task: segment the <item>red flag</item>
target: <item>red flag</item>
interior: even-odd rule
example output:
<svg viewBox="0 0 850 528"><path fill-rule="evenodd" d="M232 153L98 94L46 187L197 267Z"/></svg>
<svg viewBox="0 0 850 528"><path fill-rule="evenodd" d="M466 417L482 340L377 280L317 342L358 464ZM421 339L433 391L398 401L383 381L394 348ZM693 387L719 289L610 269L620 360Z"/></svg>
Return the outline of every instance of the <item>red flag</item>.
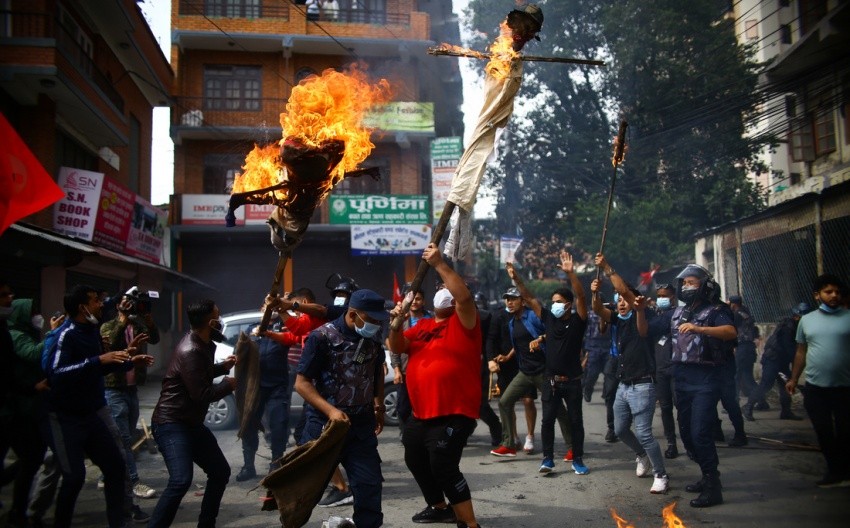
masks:
<svg viewBox="0 0 850 528"><path fill-rule="evenodd" d="M653 278L656 273L662 267L658 264L652 264L650 270L646 272L641 272L639 281L638 290L642 287L646 288L652 284Z"/></svg>
<svg viewBox="0 0 850 528"><path fill-rule="evenodd" d="M54 181L7 120L4 115L0 114L0 235L4 232L11 224L50 205L64 197L65 193Z"/></svg>
<svg viewBox="0 0 850 528"><path fill-rule="evenodd" d="M396 273L394 271L393 280L393 302L398 303L402 301L403 297Z"/></svg>

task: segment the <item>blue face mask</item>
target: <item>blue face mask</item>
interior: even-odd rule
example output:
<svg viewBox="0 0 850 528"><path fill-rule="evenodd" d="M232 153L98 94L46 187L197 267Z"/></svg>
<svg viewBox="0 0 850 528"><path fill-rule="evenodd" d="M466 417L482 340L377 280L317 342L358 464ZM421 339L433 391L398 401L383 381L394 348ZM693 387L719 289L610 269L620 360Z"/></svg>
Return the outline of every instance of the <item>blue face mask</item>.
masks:
<svg viewBox="0 0 850 528"><path fill-rule="evenodd" d="M666 309L670 308L671 304L671 302L669 298L665 297L658 297L656 301L656 306L657 304L658 308L666 310Z"/></svg>
<svg viewBox="0 0 850 528"><path fill-rule="evenodd" d="M362 319L359 314L357 314L358 320L359 318L364 325L363 327L357 327L355 324L355 330L357 334L365 338L370 338L376 335L380 329L380 325L368 322Z"/></svg>
<svg viewBox="0 0 850 528"><path fill-rule="evenodd" d="M833 308L824 303L819 304L819 309L824 312L830 314L838 312L841 308L840 306L835 308Z"/></svg>
<svg viewBox="0 0 850 528"><path fill-rule="evenodd" d="M618 318L621 320L628 320L632 317L633 313L633 310L631 310L624 315L618 313Z"/></svg>
<svg viewBox="0 0 850 528"><path fill-rule="evenodd" d="M552 314L555 318L561 318L565 312L566 304L564 303L554 302L551 307L550 310Z"/></svg>

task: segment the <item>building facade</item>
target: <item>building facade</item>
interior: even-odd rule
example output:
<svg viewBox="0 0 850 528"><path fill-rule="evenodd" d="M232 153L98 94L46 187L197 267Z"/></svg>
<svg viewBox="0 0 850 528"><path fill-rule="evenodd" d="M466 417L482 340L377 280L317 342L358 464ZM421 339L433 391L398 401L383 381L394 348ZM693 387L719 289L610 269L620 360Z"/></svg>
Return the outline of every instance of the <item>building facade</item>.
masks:
<svg viewBox="0 0 850 528"><path fill-rule="evenodd" d="M328 203L332 198L356 195L420 199L430 194L430 140L437 136L462 135L461 82L458 63L426 55L427 48L443 40L459 41L459 31L450 0L339 0L336 4L324 3L319 13L311 13L303 3L274 0L176 0L172 2L172 65L176 73L170 132L175 144L174 167L174 194L171 200L171 227L174 238L174 261L178 269L218 288L216 299L224 312L256 308L271 287L278 254L269 241L268 209L244 209L244 221L235 227L225 228L224 211L232 183L255 144L269 145L282 139L280 118L293 87L304 79L328 69L340 70L353 63L365 64L370 77L387 79L394 88L394 103L425 113L413 128L396 122L383 123L371 136L376 147L362 167L379 169L380 181L368 177L346 178L335 187L330 198L315 211L303 242L295 250L282 281L284 291L307 286L314 290L320 303L330 300L324 283L333 272L353 277L360 284L390 297L394 273L400 280L414 273L418 258L396 254L364 255L352 251L352 226L331 213Z"/></svg>

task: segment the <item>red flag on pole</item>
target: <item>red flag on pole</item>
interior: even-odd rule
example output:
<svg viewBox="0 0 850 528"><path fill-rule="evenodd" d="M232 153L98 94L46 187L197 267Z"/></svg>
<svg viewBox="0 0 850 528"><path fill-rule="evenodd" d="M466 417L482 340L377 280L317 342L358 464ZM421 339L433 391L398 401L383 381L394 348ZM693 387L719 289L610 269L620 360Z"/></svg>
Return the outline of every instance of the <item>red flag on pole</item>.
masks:
<svg viewBox="0 0 850 528"><path fill-rule="evenodd" d="M0 235L4 232L11 224L50 205L64 197L65 193L54 181L7 120L4 115L0 114Z"/></svg>
<svg viewBox="0 0 850 528"><path fill-rule="evenodd" d="M394 271L393 278L393 302L397 304L403 300L403 297L396 273Z"/></svg>

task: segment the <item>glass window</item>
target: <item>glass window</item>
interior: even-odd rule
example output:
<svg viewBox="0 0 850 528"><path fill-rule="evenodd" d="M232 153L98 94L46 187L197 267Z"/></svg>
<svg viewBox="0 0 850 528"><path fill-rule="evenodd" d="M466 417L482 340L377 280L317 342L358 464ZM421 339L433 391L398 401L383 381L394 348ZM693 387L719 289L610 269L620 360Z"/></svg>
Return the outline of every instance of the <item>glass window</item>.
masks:
<svg viewBox="0 0 850 528"><path fill-rule="evenodd" d="M834 117L831 108L820 108L815 118L815 136L816 154L820 155L832 152L836 149L836 143Z"/></svg>
<svg viewBox="0 0 850 528"><path fill-rule="evenodd" d="M259 111L261 104L261 68L254 66L238 66L217 65L205 67L204 76L204 108L210 110L251 111Z"/></svg>
<svg viewBox="0 0 850 528"><path fill-rule="evenodd" d="M206 194L225 194L230 192L236 175L242 170L241 167L244 162L245 158L244 154L206 154L204 158L203 185L203 192Z"/></svg>

